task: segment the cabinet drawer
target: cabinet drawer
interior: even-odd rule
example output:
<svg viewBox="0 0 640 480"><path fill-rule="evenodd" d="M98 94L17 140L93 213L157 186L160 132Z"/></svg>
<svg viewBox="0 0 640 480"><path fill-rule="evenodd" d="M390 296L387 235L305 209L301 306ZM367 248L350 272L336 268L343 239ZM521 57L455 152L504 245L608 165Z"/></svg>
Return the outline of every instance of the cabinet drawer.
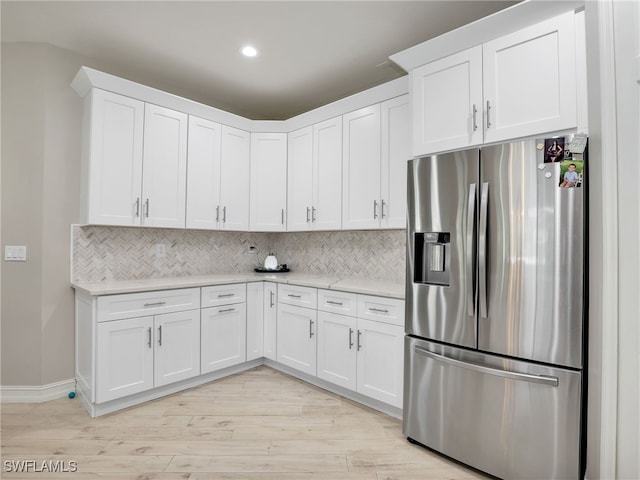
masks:
<svg viewBox="0 0 640 480"><path fill-rule="evenodd" d="M200 288L195 288L168 290L101 296L97 298L97 321L102 322L151 315L196 309L200 309Z"/></svg>
<svg viewBox="0 0 640 480"><path fill-rule="evenodd" d="M278 301L282 303L316 309L317 307L317 289L309 287L305 287L292 285L278 285Z"/></svg>
<svg viewBox="0 0 640 480"><path fill-rule="evenodd" d="M357 294L327 290L318 290L318 310L328 312L355 317L357 314Z"/></svg>
<svg viewBox="0 0 640 480"><path fill-rule="evenodd" d="M380 297L364 295L358 295L358 317L399 326L404 326L404 319L405 315L404 304L404 300Z"/></svg>
<svg viewBox="0 0 640 480"><path fill-rule="evenodd" d="M217 306L240 303L246 302L246 283L236 284L212 286L202 288L202 308Z"/></svg>

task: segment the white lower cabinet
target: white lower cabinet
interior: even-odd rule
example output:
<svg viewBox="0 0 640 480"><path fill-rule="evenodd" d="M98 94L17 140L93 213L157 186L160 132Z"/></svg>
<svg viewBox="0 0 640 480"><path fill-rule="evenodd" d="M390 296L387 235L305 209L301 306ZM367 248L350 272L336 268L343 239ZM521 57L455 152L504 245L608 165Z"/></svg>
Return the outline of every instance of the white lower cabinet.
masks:
<svg viewBox="0 0 640 480"><path fill-rule="evenodd" d="M200 310L187 311L97 323L97 347L96 403L105 402L196 376L200 374Z"/></svg>
<svg viewBox="0 0 640 480"><path fill-rule="evenodd" d="M264 289L263 282L256 282L254 283L248 283L246 287L246 294L247 298L246 303L247 314L246 327L246 361L254 360L264 356Z"/></svg>
<svg viewBox="0 0 640 480"><path fill-rule="evenodd" d="M403 372L403 353L404 330L396 317L391 317L390 324L359 317L370 314L361 308L357 310L357 317L323 311L318 312L317 376L320 378L399 408L402 408ZM387 305L387 308L379 308L391 314L401 301L357 294L359 307L370 302ZM345 299L329 300L327 307L334 311L337 303L344 305L351 303L350 298L357 296L352 294L345 294ZM324 308L323 303L319 303L319 308ZM354 309L351 314L356 316Z"/></svg>
<svg viewBox="0 0 640 480"><path fill-rule="evenodd" d="M101 403L144 391L153 388L154 376L153 364L154 360L153 343L153 316L142 317L99 323L97 327L95 402Z"/></svg>
<svg viewBox="0 0 640 480"><path fill-rule="evenodd" d="M201 312L201 370L203 374L242 363L246 361L246 303L204 308Z"/></svg>
<svg viewBox="0 0 640 480"><path fill-rule="evenodd" d="M263 329L263 349L264 357L274 361L278 360L277 359L277 284L270 282L264 282L263 290Z"/></svg>
<svg viewBox="0 0 640 480"><path fill-rule="evenodd" d="M311 375L316 375L316 333L317 311L309 308L279 303L277 314L277 361L298 370Z"/></svg>

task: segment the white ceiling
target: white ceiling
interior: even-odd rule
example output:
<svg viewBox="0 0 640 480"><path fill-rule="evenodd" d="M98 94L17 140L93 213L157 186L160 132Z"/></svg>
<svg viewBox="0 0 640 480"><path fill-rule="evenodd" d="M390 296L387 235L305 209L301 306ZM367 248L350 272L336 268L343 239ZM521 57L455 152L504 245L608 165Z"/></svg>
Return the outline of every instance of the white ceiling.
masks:
<svg viewBox="0 0 640 480"><path fill-rule="evenodd" d="M446 1L193 1L4 1L0 3L2 42L44 42L75 52L86 57L85 65L249 118L282 120L406 74L400 68L388 61L388 56L517 3L513 1L450 0ZM261 52L254 59L243 58L238 51L245 43L253 43Z"/></svg>

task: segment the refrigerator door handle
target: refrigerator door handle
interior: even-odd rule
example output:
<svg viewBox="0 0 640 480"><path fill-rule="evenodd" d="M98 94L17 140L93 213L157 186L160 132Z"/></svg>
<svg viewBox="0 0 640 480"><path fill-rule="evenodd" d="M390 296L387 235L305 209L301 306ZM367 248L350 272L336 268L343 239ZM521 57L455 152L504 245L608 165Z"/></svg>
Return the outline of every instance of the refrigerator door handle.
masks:
<svg viewBox="0 0 640 480"><path fill-rule="evenodd" d="M539 375L535 375L515 372L498 369L475 364L462 361L431 352L422 348L415 346L414 351L419 354L433 359L439 362L453 366L463 368L481 373L515 380L541 384L557 387L559 383L558 377Z"/></svg>
<svg viewBox="0 0 640 480"><path fill-rule="evenodd" d="M480 203L479 230L478 245L478 264L479 278L478 282L479 294L479 313L481 318L487 318L488 314L487 301L487 234L488 222L487 220L488 210L489 183L486 182L482 184Z"/></svg>
<svg viewBox="0 0 640 480"><path fill-rule="evenodd" d="M474 287L474 270L473 259L474 253L475 221L476 211L475 213L476 201L476 184L472 183L469 187L468 198L467 223L466 254L466 266L467 288L467 308L469 317L475 314L474 298L475 296Z"/></svg>

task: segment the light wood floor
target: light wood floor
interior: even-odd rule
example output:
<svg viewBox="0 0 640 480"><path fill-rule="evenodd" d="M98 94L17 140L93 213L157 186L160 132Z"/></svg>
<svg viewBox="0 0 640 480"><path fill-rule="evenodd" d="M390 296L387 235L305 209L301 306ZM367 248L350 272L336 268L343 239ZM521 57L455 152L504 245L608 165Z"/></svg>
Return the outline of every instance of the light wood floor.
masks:
<svg viewBox="0 0 640 480"><path fill-rule="evenodd" d="M264 366L116 413L93 419L85 412L78 399L62 399L40 404L3 404L1 414L1 478L9 478L135 479L314 480L432 480L485 479L481 475L407 442L402 435L399 421ZM7 473L5 461L19 460L52 461L77 462L78 472L57 474L29 473Z"/></svg>

